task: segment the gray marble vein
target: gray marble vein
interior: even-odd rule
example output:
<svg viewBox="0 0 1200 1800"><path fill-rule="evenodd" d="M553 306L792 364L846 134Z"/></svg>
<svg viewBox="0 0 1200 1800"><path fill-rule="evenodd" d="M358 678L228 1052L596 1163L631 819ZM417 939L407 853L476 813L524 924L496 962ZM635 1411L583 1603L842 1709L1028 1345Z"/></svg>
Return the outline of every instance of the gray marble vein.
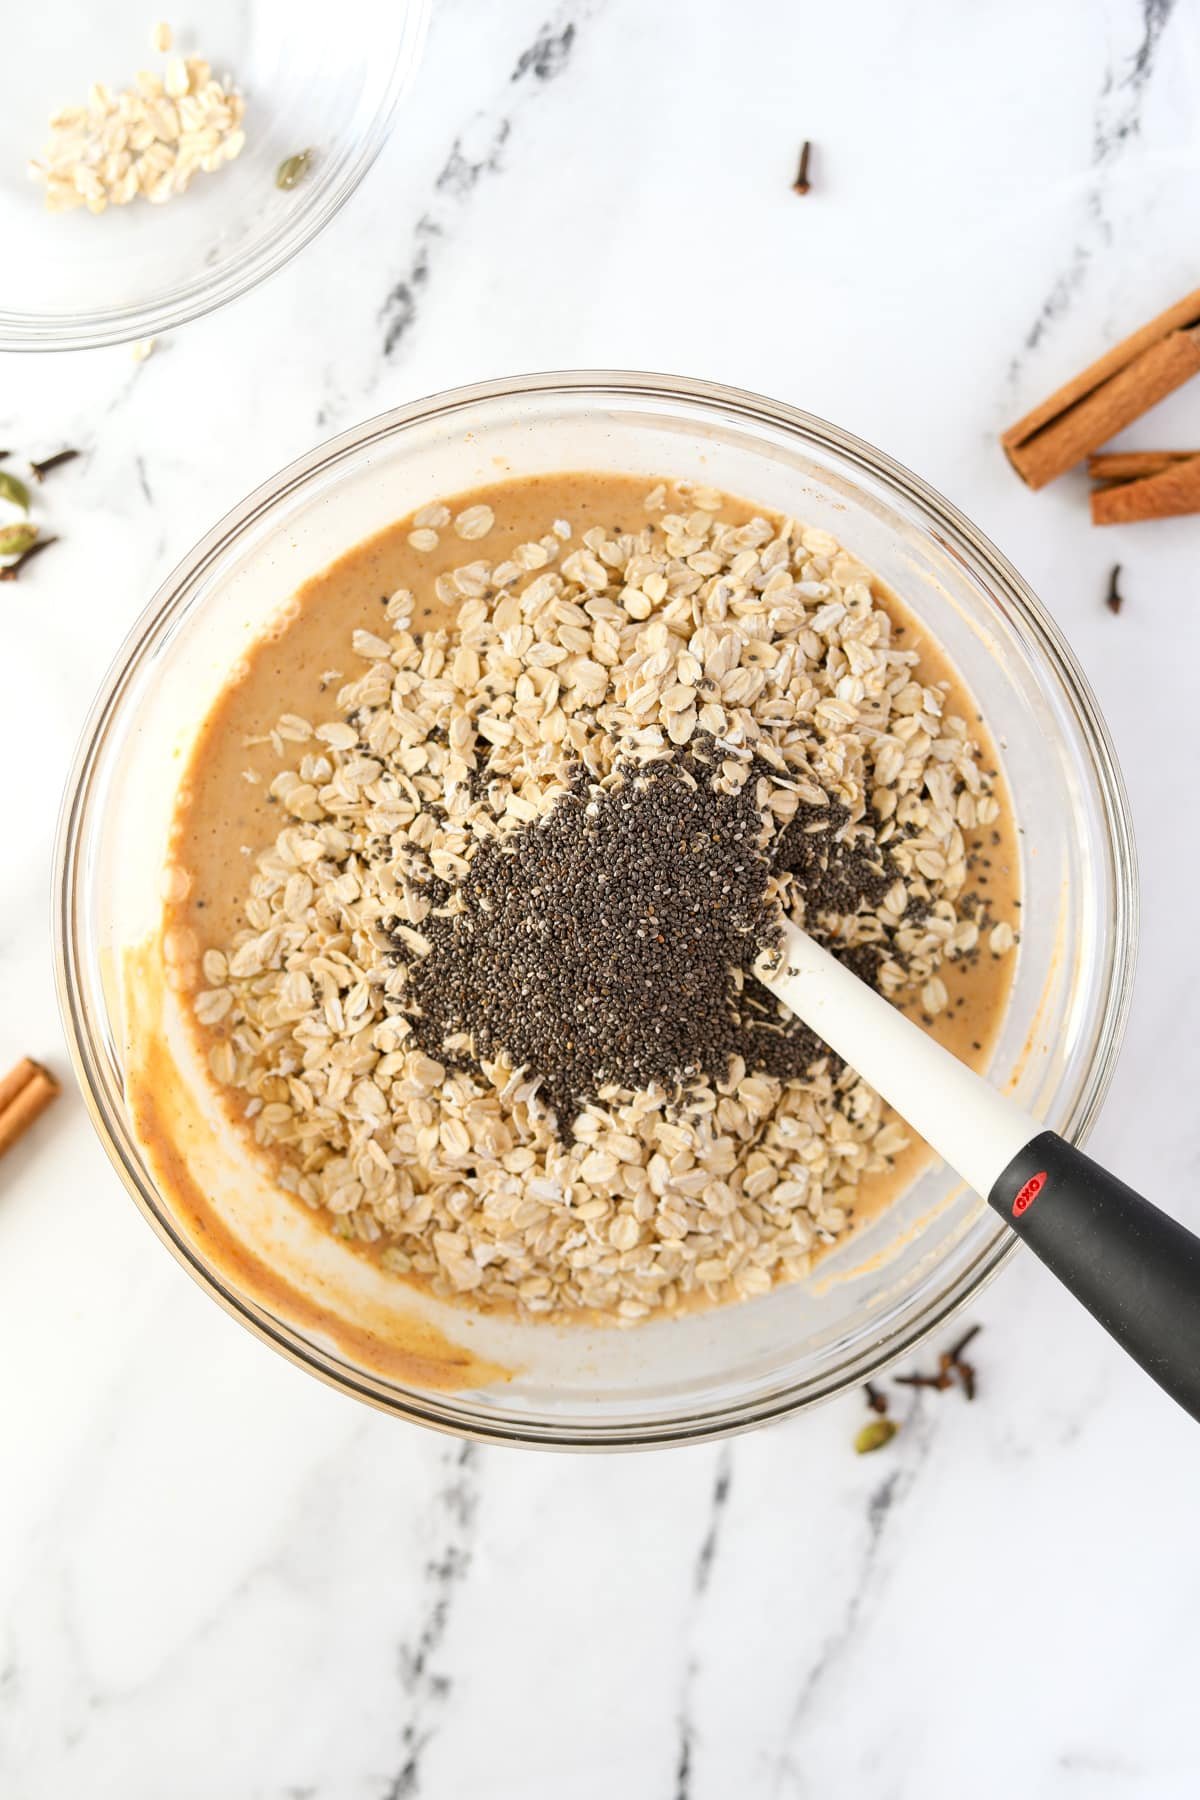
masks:
<svg viewBox="0 0 1200 1800"><path fill-rule="evenodd" d="M802 1743L806 1723L825 1686L847 1653L856 1648L881 1578L887 1536L917 1486L935 1438L932 1411L918 1399L898 1438L892 1441L899 1451L895 1466L882 1472L868 1499L855 1576L846 1594L839 1620L820 1646L800 1682L789 1715L776 1766L773 1794L782 1795L804 1793Z"/></svg>
<svg viewBox="0 0 1200 1800"><path fill-rule="evenodd" d="M411 1800L422 1792L422 1760L444 1719L453 1694L453 1679L438 1665L450 1625L456 1594L471 1572L473 1535L479 1506L479 1452L473 1444L465 1443L449 1448L442 1461L446 1476L435 1498L436 1548L424 1567L425 1596L415 1636L401 1645L398 1654L398 1673L403 1700L402 1763L383 1789L381 1800Z"/></svg>
<svg viewBox="0 0 1200 1800"><path fill-rule="evenodd" d="M573 47L576 34L576 22L572 19L556 30L550 23L544 26L532 44L520 54L510 77L512 83L518 82L530 72L540 81L552 79L564 70Z"/></svg>
<svg viewBox="0 0 1200 1800"><path fill-rule="evenodd" d="M712 1578L728 1513L733 1482L735 1446L728 1445L717 1454L704 1534L695 1558L691 1581L692 1595L689 1622L685 1637L685 1656L677 1718L677 1750L674 1773L673 1800L691 1800L693 1771L698 1725L694 1712L694 1687L699 1665L693 1641L700 1625L703 1606Z"/></svg>
<svg viewBox="0 0 1200 1800"><path fill-rule="evenodd" d="M1142 100L1154 73L1162 39L1178 0L1141 0L1141 35L1132 52L1121 64L1108 70L1096 115L1093 146L1093 162L1098 165L1110 159L1125 141L1140 130Z"/></svg>
<svg viewBox="0 0 1200 1800"><path fill-rule="evenodd" d="M1175 0L1141 0L1138 38L1131 48L1107 60L1092 119L1090 171L1082 199L1081 229L1023 338L1023 352L1035 352L1066 317L1088 278L1098 252L1112 242L1112 227L1107 208L1108 176L1122 153L1140 131L1143 105L1156 68L1161 42L1175 6ZM1010 379L1015 385L1022 368L1022 357L1010 364Z"/></svg>
<svg viewBox="0 0 1200 1800"><path fill-rule="evenodd" d="M154 503L154 498L150 484L146 458L140 454L134 458L134 465L139 490L148 507L152 507Z"/></svg>
<svg viewBox="0 0 1200 1800"><path fill-rule="evenodd" d="M414 227L407 268L389 289L380 311L383 357L392 358L416 325L438 246L454 231L458 220L482 181L503 169L505 148L514 128L506 93L502 89L491 112L477 117L455 139L435 179L432 202ZM595 6L583 0L567 0L518 57L506 84L509 88L532 82L535 89L560 77L569 66L580 26L592 15Z"/></svg>

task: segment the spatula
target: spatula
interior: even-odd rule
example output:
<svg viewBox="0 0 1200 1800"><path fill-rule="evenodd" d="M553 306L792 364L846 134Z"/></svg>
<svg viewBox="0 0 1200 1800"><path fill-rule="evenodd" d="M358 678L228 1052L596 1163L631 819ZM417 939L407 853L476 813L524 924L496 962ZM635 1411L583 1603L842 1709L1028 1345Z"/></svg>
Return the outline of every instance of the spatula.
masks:
<svg viewBox="0 0 1200 1800"><path fill-rule="evenodd" d="M780 951L761 956L754 971L769 989L846 1060L1002 1218L1141 1366L1194 1418L1200 1418L1200 1239L997 1091L794 925L786 921Z"/></svg>

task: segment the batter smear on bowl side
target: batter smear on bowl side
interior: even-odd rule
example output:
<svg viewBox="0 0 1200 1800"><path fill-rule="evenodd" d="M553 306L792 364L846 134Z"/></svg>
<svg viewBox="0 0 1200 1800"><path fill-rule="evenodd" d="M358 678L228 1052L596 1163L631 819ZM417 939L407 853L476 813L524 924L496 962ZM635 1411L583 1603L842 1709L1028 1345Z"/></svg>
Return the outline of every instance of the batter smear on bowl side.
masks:
<svg viewBox="0 0 1200 1800"><path fill-rule="evenodd" d="M985 1066L1011 987L1019 912L1015 826L995 755L969 694L905 607L829 535L696 485L583 473L529 478L432 503L349 554L310 584L224 692L203 729L180 793L164 944L228 1107L286 1190L395 1274L480 1307L623 1321L756 1295L808 1273L814 1256L880 1209L914 1175L923 1151L868 1087L754 981L748 970L787 912L974 1066Z"/></svg>

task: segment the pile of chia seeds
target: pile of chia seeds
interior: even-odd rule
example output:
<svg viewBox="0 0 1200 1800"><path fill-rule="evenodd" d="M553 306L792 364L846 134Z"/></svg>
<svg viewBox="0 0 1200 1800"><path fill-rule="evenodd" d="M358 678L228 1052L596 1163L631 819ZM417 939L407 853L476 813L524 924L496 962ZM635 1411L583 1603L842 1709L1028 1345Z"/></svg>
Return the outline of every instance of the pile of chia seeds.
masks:
<svg viewBox="0 0 1200 1800"><path fill-rule="evenodd" d="M789 870L805 891L808 917L878 904L894 878L881 859L842 841L848 815L839 806L805 807L764 851L754 772L734 795L712 787L720 755L702 740L673 758L625 773L618 785L595 789L584 769L548 816L502 841L481 844L460 887L461 909L453 916L429 915L420 928L430 952L416 959L398 934L393 939L397 959L409 965L404 1009L421 1049L447 1063L472 1060L452 1044L469 1039L475 1060L506 1052L513 1066L540 1078L540 1094L564 1136L582 1106L609 1083L636 1090L657 1083L676 1096L701 1077L723 1082L736 1055L748 1069L786 1079L804 1075L829 1050L797 1019L781 1020L775 1001L748 972L758 952L778 941L778 912L765 898L771 872ZM861 976L875 977L878 952L849 952Z"/></svg>

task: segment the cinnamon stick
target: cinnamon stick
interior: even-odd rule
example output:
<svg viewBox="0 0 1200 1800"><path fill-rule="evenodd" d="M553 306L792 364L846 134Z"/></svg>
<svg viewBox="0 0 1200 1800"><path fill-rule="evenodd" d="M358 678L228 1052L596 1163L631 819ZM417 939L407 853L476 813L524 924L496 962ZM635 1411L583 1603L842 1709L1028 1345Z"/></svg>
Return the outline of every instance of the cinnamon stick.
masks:
<svg viewBox="0 0 1200 1800"><path fill-rule="evenodd" d="M1140 453L1146 460L1142 471L1138 452L1092 460L1092 472L1107 478L1091 494L1092 522L1097 525L1140 522L1200 512L1200 454ZM1119 471L1134 464L1132 472L1123 478Z"/></svg>
<svg viewBox="0 0 1200 1800"><path fill-rule="evenodd" d="M1158 473L1170 466L1184 462L1195 456L1200 456L1200 450L1176 450L1172 451L1144 451L1101 453L1088 457L1088 473L1095 481L1104 482L1131 480Z"/></svg>
<svg viewBox="0 0 1200 1800"><path fill-rule="evenodd" d="M1010 462L1029 487L1037 489L1064 473L1200 370L1200 293L1198 289L1132 334L1056 392L1003 435L1001 441Z"/></svg>
<svg viewBox="0 0 1200 1800"><path fill-rule="evenodd" d="M9 1149L61 1091L60 1084L50 1072L32 1059L24 1058L0 1080L0 1156Z"/></svg>

